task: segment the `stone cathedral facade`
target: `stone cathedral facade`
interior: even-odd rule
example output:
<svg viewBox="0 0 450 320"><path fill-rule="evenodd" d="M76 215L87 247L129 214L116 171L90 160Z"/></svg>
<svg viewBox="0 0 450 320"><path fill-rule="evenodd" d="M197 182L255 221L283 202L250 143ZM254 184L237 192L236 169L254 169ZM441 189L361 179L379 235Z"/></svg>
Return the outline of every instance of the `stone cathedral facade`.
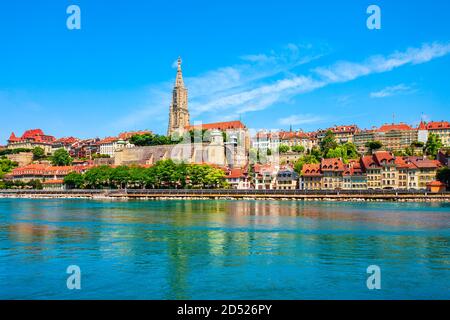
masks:
<svg viewBox="0 0 450 320"><path fill-rule="evenodd" d="M175 133L181 134L190 124L189 114L188 107L188 91L184 84L181 66L181 58L179 58L178 63L177 74L174 89L173 88L172 102L170 106L169 118L169 122L167 135L170 136Z"/></svg>

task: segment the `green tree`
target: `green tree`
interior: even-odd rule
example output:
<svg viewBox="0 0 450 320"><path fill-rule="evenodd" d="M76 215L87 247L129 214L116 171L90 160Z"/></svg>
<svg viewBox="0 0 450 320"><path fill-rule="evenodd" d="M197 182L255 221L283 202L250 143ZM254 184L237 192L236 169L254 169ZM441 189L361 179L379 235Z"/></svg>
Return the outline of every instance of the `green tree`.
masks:
<svg viewBox="0 0 450 320"><path fill-rule="evenodd" d="M129 167L125 166L120 166L116 168L115 168L110 171L109 181L112 185L113 186L121 189L127 187L131 177L129 169Z"/></svg>
<svg viewBox="0 0 450 320"><path fill-rule="evenodd" d="M294 152L299 153L304 153L305 151L305 147L301 145L295 145L297 146L294 146L290 149Z"/></svg>
<svg viewBox="0 0 450 320"><path fill-rule="evenodd" d="M45 150L43 148L39 147L35 147L32 151L33 155L33 159L35 160L39 160L45 157Z"/></svg>
<svg viewBox="0 0 450 320"><path fill-rule="evenodd" d="M75 172L70 172L64 179L64 183L69 189L73 189L73 188L77 189L81 189L84 188L84 177L82 174Z"/></svg>
<svg viewBox="0 0 450 320"><path fill-rule="evenodd" d="M133 188L137 187L138 188L146 188L146 169L141 167L136 166L132 166L134 167L129 168L129 187Z"/></svg>
<svg viewBox="0 0 450 320"><path fill-rule="evenodd" d="M4 176L6 174L10 172L15 168L18 167L18 163L10 160L5 157L1 157L3 158L0 158L0 178L1 180Z"/></svg>
<svg viewBox="0 0 450 320"><path fill-rule="evenodd" d="M383 145L382 144L380 141L368 141L365 145L369 150L369 154L373 154L374 151L381 149Z"/></svg>
<svg viewBox="0 0 450 320"><path fill-rule="evenodd" d="M410 149L411 149L412 156L416 154L416 149L422 149L422 152L425 145L423 142L417 141L413 141L415 142L411 143Z"/></svg>
<svg viewBox="0 0 450 320"><path fill-rule="evenodd" d="M437 180L441 182L446 184L448 190L450 187L450 168L446 167L445 167L438 170L437 175Z"/></svg>
<svg viewBox="0 0 450 320"><path fill-rule="evenodd" d="M42 182L41 181L37 179L32 179L34 180L31 180L27 183L25 184L33 189L38 190L42 190L43 188Z"/></svg>
<svg viewBox="0 0 450 320"><path fill-rule="evenodd" d="M279 153L285 153L289 152L290 148L288 145L280 145L279 148Z"/></svg>
<svg viewBox="0 0 450 320"><path fill-rule="evenodd" d="M135 135L130 138L130 142L135 145L138 146L147 146L166 145L173 144L178 142L179 141L174 141L169 137L155 134L147 133L148 134L136 135Z"/></svg>
<svg viewBox="0 0 450 320"><path fill-rule="evenodd" d="M320 163L320 160L316 157L315 156L310 154L311 155L306 155L299 159L294 165L294 170L299 174L301 174L304 164L316 164Z"/></svg>
<svg viewBox="0 0 450 320"><path fill-rule="evenodd" d="M87 171L84 175L84 179L86 187L91 189L102 188L111 186L110 181L111 173L113 169L108 166L98 166L100 167L95 167Z"/></svg>
<svg viewBox="0 0 450 320"><path fill-rule="evenodd" d="M424 149L427 155L432 157L434 158L436 157L438 152L443 146L442 142L439 136L435 134L431 133L430 133L428 137L428 139L424 147Z"/></svg>
<svg viewBox="0 0 450 320"><path fill-rule="evenodd" d="M71 165L71 164L73 160L70 156L67 150L66 150L62 148L57 150L56 150L52 157L51 156L51 161L54 166L66 166Z"/></svg>
<svg viewBox="0 0 450 320"><path fill-rule="evenodd" d="M333 149L337 147L338 145L335 138L335 134L330 130L328 130L325 134L324 138L320 141L320 147L323 154L326 155L330 149Z"/></svg>

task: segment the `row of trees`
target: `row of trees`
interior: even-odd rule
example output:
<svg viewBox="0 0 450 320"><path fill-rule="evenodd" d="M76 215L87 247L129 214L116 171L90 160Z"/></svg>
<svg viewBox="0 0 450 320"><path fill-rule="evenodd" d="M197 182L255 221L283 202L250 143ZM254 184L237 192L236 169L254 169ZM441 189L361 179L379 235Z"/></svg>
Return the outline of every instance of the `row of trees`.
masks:
<svg viewBox="0 0 450 320"><path fill-rule="evenodd" d="M32 189L39 190L43 189L42 181L38 180L31 180L27 182L21 181L0 180L0 189Z"/></svg>
<svg viewBox="0 0 450 320"><path fill-rule="evenodd" d="M225 174L222 170L206 165L177 164L171 160L163 160L158 162L153 166L149 168L145 168L136 166L121 166L114 168L107 166L101 166L93 168L82 174L73 172L66 176L64 180L65 184L70 188L90 189L107 188L146 188L150 189L163 188L177 189L188 188L198 189L213 188L224 188L228 186L225 180Z"/></svg>
<svg viewBox="0 0 450 320"><path fill-rule="evenodd" d="M282 153L287 153L291 151L292 152L299 153L303 153L305 152L305 148L303 146L299 145L290 147L291 146L285 145L280 145L279 148L279 153L284 154Z"/></svg>
<svg viewBox="0 0 450 320"><path fill-rule="evenodd" d="M206 129L199 130L191 130L184 135L180 135L174 134L172 137L150 133L138 135L135 135L130 138L130 143L131 143L137 146L150 146L167 145L180 143L184 143L205 142L211 141L211 131ZM224 141L227 141L227 137L226 132L222 131L222 136Z"/></svg>

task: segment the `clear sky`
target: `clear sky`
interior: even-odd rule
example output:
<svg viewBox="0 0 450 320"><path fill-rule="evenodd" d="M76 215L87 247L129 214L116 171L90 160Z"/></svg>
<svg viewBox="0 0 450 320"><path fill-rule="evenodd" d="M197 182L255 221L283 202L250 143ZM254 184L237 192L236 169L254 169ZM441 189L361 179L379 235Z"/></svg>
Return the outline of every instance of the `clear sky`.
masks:
<svg viewBox="0 0 450 320"><path fill-rule="evenodd" d="M51 135L85 137L114 135L127 130L150 129L158 133L166 133L171 90L177 72L173 65L178 56L182 56L185 81L190 93L191 120L204 122L240 119L252 129L269 128L313 130L339 124L355 124L367 129L394 120L415 124L422 118L429 120L450 120L450 1L438 0L378 0L306 1L300 0L252 1L173 0L169 1L127 0L86 0L24 0L0 2L0 144L4 144L11 131L20 134L28 128L41 128ZM81 30L68 30L66 26L66 8L73 3L81 7ZM376 3L381 9L381 30L368 30L366 7Z"/></svg>

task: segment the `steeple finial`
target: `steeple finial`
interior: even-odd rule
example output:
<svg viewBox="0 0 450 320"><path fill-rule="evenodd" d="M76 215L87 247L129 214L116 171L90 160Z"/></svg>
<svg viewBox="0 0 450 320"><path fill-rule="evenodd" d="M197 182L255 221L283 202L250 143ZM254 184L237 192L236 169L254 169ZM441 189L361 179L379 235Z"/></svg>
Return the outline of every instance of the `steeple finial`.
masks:
<svg viewBox="0 0 450 320"><path fill-rule="evenodd" d="M177 87L184 87L184 83L183 79L181 66L182 62L182 60L180 56L177 61L177 66L178 64L177 71L177 75L175 85Z"/></svg>

